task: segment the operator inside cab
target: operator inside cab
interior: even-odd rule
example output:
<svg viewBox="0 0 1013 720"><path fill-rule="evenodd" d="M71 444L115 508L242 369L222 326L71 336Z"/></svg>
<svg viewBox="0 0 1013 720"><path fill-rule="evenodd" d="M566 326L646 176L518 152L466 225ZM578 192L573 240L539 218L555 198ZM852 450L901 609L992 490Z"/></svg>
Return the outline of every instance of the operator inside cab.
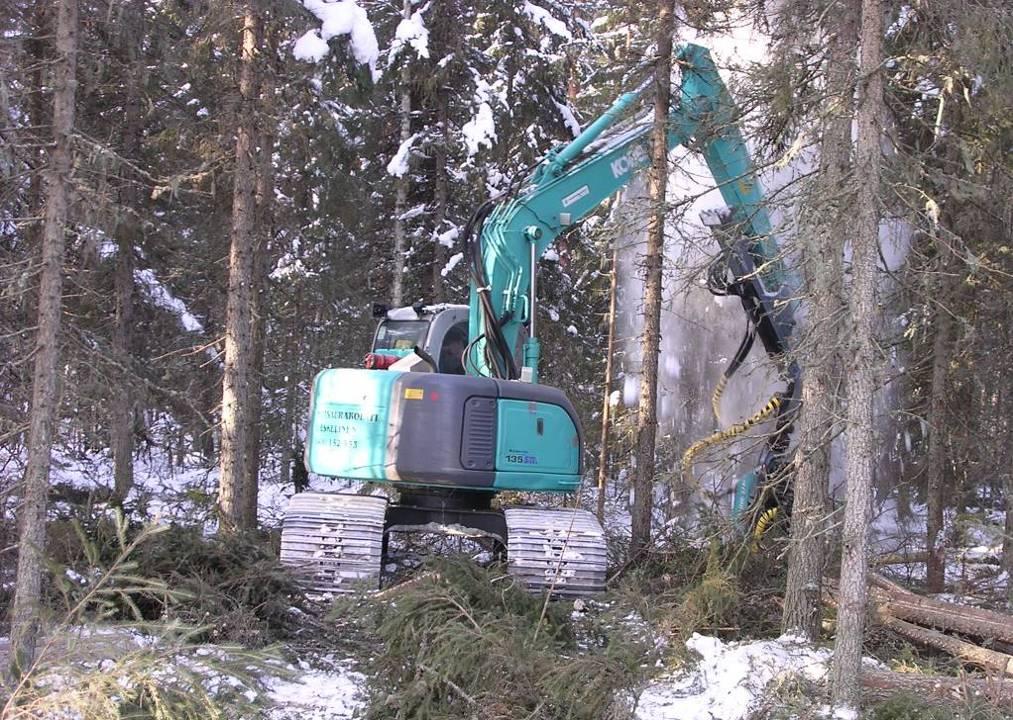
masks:
<svg viewBox="0 0 1013 720"><path fill-rule="evenodd" d="M447 331L441 350L439 361L439 372L445 374L453 374L464 375L463 355L466 347L466 335L460 326L456 326Z"/></svg>

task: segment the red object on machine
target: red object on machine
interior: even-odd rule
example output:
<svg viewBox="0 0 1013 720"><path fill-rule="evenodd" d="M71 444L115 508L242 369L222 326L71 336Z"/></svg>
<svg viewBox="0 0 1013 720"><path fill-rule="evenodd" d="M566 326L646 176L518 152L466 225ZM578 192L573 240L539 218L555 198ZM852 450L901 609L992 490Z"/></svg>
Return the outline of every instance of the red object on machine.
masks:
<svg viewBox="0 0 1013 720"><path fill-rule="evenodd" d="M383 370L387 369L400 359L395 356L377 353L367 353L364 358L363 364L366 369L376 369Z"/></svg>

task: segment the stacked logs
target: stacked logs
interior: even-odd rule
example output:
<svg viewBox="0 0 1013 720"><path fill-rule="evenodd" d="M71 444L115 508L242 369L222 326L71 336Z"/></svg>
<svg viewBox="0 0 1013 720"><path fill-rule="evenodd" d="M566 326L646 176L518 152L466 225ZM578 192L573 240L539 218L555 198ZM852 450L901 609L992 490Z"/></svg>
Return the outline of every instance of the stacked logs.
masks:
<svg viewBox="0 0 1013 720"><path fill-rule="evenodd" d="M1013 616L989 610L950 603L917 595L876 573L870 573L870 605L880 623L911 642L948 653L967 666L986 671L986 678L933 676L885 671L867 671L863 673L863 685L873 695L903 690L916 693L950 697L976 695L1001 703L1013 703L1013 637ZM829 582L828 603L836 605L836 587Z"/></svg>

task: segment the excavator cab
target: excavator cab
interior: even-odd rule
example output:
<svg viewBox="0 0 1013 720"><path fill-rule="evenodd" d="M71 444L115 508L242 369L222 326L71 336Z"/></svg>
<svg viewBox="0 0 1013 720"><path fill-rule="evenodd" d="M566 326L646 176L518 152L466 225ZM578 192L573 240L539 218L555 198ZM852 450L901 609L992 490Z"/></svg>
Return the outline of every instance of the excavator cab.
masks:
<svg viewBox="0 0 1013 720"><path fill-rule="evenodd" d="M468 335L468 306L447 304L425 306L420 303L414 306L387 310L380 305L375 313L380 319L374 337L371 350L365 358L364 366L369 369L388 369L400 360L414 354L416 347L433 360L436 365L435 372L464 375L463 357Z"/></svg>

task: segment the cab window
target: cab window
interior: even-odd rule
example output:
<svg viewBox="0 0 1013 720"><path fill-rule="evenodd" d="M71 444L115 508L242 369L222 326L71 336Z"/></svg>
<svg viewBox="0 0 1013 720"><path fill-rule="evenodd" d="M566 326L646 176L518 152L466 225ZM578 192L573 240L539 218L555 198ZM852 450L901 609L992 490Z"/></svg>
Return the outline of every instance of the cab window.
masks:
<svg viewBox="0 0 1013 720"><path fill-rule="evenodd" d="M449 374L466 374L463 362L463 356L467 343L467 334L468 326L467 322L460 322L451 327L444 337L439 356L439 372Z"/></svg>
<svg viewBox="0 0 1013 720"><path fill-rule="evenodd" d="M412 350L416 345L424 347L426 336L429 326L428 321L396 320L385 320L378 328L374 343L373 351L388 350Z"/></svg>

